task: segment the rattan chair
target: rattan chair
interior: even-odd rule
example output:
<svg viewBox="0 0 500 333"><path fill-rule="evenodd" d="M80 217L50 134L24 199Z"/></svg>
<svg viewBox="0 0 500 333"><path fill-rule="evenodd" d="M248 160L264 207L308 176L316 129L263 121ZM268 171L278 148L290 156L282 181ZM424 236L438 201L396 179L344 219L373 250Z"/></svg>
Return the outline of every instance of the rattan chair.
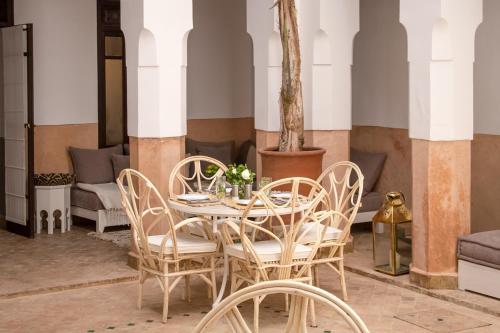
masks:
<svg viewBox="0 0 500 333"><path fill-rule="evenodd" d="M342 161L334 164L325 170L317 181L327 190L334 213L328 219L324 219L324 226L325 234L313 261L314 269L315 285L319 287L319 265L324 264L332 269L339 275L344 302L347 300L347 294L344 269L344 247L349 238L351 226L360 207L363 188L363 182L364 178L358 166L350 161ZM308 240L305 236L304 240Z"/></svg>
<svg viewBox="0 0 500 333"><path fill-rule="evenodd" d="M171 173L168 186L169 196L188 193L207 191L214 189L215 183L218 176L222 176L227 171L227 167L221 162L213 158L205 156L191 156L180 161L174 168ZM206 169L210 165L218 166L218 170L212 175L207 174ZM203 182L208 182L208 186L203 188Z"/></svg>
<svg viewBox="0 0 500 333"><path fill-rule="evenodd" d="M292 295L290 314L282 332L289 333L306 333L307 329L306 320L308 303L315 302L326 306L333 311L332 317L336 315L347 324L352 331L358 333L369 333L369 330L361 318L345 303L335 296L319 288L306 284L293 281L272 281L265 282L242 289L229 296L220 303L206 315L196 327L193 333L203 333L217 331L221 331L221 319L224 318L231 331L237 333L251 333L252 331L241 313L239 308L241 304L251 299L258 298L262 298L269 295L281 294ZM276 325L273 326L274 331L278 331Z"/></svg>
<svg viewBox="0 0 500 333"><path fill-rule="evenodd" d="M155 277L159 283L164 293L163 304L163 321L167 322L169 294L176 286L183 277L195 275L201 278L210 288L214 297L216 296L215 260L217 243L213 239L213 235L208 233L210 221L198 217L187 219L175 224L171 214L164 200L154 185L143 175L137 171L130 169L125 169L120 174L117 181L121 194L123 207L130 221L132 228L133 243L138 255L139 285L138 306L140 310L142 303L142 290L144 282L151 277ZM205 224L205 228L199 228L205 237L199 237L184 233L179 230L188 225L198 227ZM162 227L166 232L160 235L152 233L155 228Z"/></svg>
<svg viewBox="0 0 500 333"><path fill-rule="evenodd" d="M310 242L306 245L301 244L301 240L307 232L301 228L305 225L309 226L307 231L321 224L323 219L329 218L328 209L321 214L315 212L319 208L328 208L330 204L327 192L316 181L305 178L288 178L271 183L256 193L244 211L240 221L227 221L222 226L222 232L230 262L231 282L231 293L235 292L243 284L256 284L262 281L290 279L307 283L312 283L311 263L321 242L321 233L317 233L316 242ZM262 298L256 297L254 301L254 331L258 332L258 324L259 308ZM257 219L248 217L253 209L265 210L266 214ZM287 197L276 198L276 193L282 190L290 191ZM315 322L313 305L311 305L311 318L314 326ZM238 236L235 242L234 233Z"/></svg>

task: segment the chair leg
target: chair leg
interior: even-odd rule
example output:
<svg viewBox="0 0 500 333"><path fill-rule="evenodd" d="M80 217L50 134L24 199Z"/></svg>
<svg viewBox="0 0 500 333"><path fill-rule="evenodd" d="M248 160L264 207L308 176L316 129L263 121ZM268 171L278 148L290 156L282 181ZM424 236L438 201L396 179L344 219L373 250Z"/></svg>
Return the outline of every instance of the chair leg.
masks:
<svg viewBox="0 0 500 333"><path fill-rule="evenodd" d="M168 264L165 264L164 272L164 276L162 277L163 281L164 288L163 303L163 314L162 318L163 324L167 322L168 315L169 297L169 289L168 270Z"/></svg>
<svg viewBox="0 0 500 333"><path fill-rule="evenodd" d="M211 288L208 289L211 290L212 301L215 302L215 301L217 297L217 291L216 278L215 269L216 261L214 256L213 255L210 259L211 270L210 275L212 285Z"/></svg>
<svg viewBox="0 0 500 333"><path fill-rule="evenodd" d="M254 324L253 333L258 333L259 331L259 317L260 301L260 297L256 297L252 300L254 300ZM254 282L256 284L258 284L260 280L259 278L259 274L258 270L256 270Z"/></svg>
<svg viewBox="0 0 500 333"><path fill-rule="evenodd" d="M142 307L142 303L143 285L144 281L143 274L144 274L140 263L139 266L139 270L138 289L138 295L137 306L140 311Z"/></svg>
<svg viewBox="0 0 500 333"><path fill-rule="evenodd" d="M230 291L231 294L236 291L236 277L234 273L234 265L235 265L234 261L230 261L229 266L230 264L229 272L230 270L230 276L231 280Z"/></svg>
<svg viewBox="0 0 500 333"><path fill-rule="evenodd" d="M315 304L313 300L314 299L310 299L308 303L309 308L310 312L311 320L311 326L313 327L317 327L317 323L315 309ZM309 265L308 271L308 274L310 278L309 283L311 285L313 285L312 269Z"/></svg>
<svg viewBox="0 0 500 333"><path fill-rule="evenodd" d="M190 280L191 276L190 275L186 275L185 278L185 300L190 303L191 301L191 293Z"/></svg>
<svg viewBox="0 0 500 333"><path fill-rule="evenodd" d="M315 264L313 267L314 280L314 284L317 288L318 287L320 286L319 269L319 264Z"/></svg>
<svg viewBox="0 0 500 333"><path fill-rule="evenodd" d="M348 301L345 278L344 265L343 260L340 260L339 262L339 266L340 280L342 291L343 299L345 302Z"/></svg>

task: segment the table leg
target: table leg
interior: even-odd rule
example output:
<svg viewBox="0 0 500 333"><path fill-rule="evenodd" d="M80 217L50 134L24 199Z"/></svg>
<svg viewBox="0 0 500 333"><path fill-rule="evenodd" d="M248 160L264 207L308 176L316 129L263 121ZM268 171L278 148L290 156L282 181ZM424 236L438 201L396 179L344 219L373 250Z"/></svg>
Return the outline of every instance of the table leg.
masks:
<svg viewBox="0 0 500 333"><path fill-rule="evenodd" d="M213 232L216 236L222 245L223 257L224 261L223 262L223 278L221 283L219 292L213 304L213 307L217 306L221 301L224 296L225 291L229 274L229 261L227 253L225 247L225 243L222 234L219 230L218 226L220 221L222 221L224 217L217 216L213 216Z"/></svg>
<svg viewBox="0 0 500 333"><path fill-rule="evenodd" d="M213 308L219 304L223 297L227 283L229 272L229 262L227 253L225 249L225 245L222 239L222 235L219 234L221 233L217 233L218 236L221 240L224 257L224 266L222 283L221 284L219 293L213 304Z"/></svg>

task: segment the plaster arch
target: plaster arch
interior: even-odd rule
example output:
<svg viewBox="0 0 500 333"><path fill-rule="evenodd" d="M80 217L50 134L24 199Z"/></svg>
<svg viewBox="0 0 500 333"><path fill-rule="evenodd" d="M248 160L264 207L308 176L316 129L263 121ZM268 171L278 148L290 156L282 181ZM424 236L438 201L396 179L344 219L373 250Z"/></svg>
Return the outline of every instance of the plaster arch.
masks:
<svg viewBox="0 0 500 333"><path fill-rule="evenodd" d="M445 60L449 61L453 60L453 51L450 32L449 26L447 21L443 18L439 18L434 22L432 30L432 60L442 61Z"/></svg>
<svg viewBox="0 0 500 333"><path fill-rule="evenodd" d="M412 165L411 142L408 132L409 124L409 81L408 40L406 28L399 21L400 0L360 0L360 31L354 36L353 49L352 88L352 114L353 128L351 132L351 148L361 151L373 153L386 153L387 157L382 174L375 188L376 192L383 193L396 189L404 192L407 198L407 203L411 205L412 183Z"/></svg>
<svg viewBox="0 0 500 333"><path fill-rule="evenodd" d="M278 32L274 31L273 31L269 37L268 42L268 66L274 67L278 67L282 66L282 48L280 36Z"/></svg>
<svg viewBox="0 0 500 333"><path fill-rule="evenodd" d="M150 30L143 28L139 34L138 49L138 63L139 67L151 67L158 66L158 57L156 41L154 34Z"/></svg>
<svg viewBox="0 0 500 333"><path fill-rule="evenodd" d="M313 46L313 65L324 65L331 64L332 62L331 44L327 33L323 29L318 29L315 33L314 37Z"/></svg>

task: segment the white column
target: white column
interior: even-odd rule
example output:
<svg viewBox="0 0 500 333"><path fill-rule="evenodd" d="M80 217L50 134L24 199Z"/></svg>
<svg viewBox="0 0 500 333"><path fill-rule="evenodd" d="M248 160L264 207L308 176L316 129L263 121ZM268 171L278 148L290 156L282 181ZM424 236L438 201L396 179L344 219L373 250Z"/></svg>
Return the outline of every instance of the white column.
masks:
<svg viewBox="0 0 500 333"><path fill-rule="evenodd" d="M473 137L473 72L475 31L482 20L482 0L400 0L400 19L406 28L408 38L408 58L410 65L410 135L412 139L413 227L412 243L413 255L410 277L413 282L428 288L457 288L456 244L458 237L470 233L470 184L471 162L470 141Z"/></svg>
<svg viewBox="0 0 500 333"><path fill-rule="evenodd" d="M185 72L187 60L186 50L187 36L192 27L192 1L178 0L165 1L161 0L122 0L121 6L122 16L122 29L125 35L127 56L127 65L128 131L130 136L137 137L158 138L183 136L186 132L186 85Z"/></svg>

